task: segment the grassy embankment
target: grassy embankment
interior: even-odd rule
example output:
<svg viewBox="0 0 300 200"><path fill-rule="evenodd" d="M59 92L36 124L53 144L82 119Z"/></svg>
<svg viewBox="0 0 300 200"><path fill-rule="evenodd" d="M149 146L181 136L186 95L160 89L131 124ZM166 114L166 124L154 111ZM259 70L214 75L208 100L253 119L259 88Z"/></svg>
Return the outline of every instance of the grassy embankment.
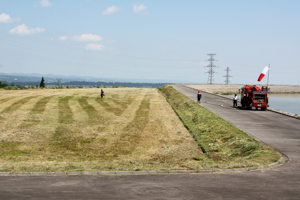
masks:
<svg viewBox="0 0 300 200"><path fill-rule="evenodd" d="M245 133L208 110L190 99L170 86L165 86L160 88L165 97L192 135L198 142L200 146L204 148L206 152L206 156L201 158L199 166L200 169L228 168L251 167L269 164L278 161L281 156L271 148L249 136Z"/></svg>

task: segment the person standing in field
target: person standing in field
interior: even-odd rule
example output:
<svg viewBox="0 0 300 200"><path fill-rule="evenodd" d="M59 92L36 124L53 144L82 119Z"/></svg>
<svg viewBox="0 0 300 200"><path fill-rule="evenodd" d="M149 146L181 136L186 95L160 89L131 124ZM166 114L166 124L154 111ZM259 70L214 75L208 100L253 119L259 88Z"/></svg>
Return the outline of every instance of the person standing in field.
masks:
<svg viewBox="0 0 300 200"><path fill-rule="evenodd" d="M238 98L236 93L235 96L233 98L233 107L237 107L237 100Z"/></svg>
<svg viewBox="0 0 300 200"><path fill-rule="evenodd" d="M200 103L200 102L202 95L200 91L198 91L197 98L198 103Z"/></svg>
<svg viewBox="0 0 300 200"><path fill-rule="evenodd" d="M102 99L105 95L103 89L101 89L101 97Z"/></svg>

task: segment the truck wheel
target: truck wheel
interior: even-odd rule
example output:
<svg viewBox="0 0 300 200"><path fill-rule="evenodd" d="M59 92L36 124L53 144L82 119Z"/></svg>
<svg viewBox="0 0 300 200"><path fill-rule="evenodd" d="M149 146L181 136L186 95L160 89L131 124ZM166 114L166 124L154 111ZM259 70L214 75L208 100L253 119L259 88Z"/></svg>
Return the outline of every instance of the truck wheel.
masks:
<svg viewBox="0 0 300 200"><path fill-rule="evenodd" d="M266 107L262 107L261 110L264 111L266 110Z"/></svg>

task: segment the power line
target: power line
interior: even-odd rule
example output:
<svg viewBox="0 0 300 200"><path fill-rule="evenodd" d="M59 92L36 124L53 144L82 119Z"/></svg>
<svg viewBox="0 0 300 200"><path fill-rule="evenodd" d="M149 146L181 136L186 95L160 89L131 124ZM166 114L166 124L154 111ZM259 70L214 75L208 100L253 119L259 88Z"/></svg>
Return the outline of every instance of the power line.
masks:
<svg viewBox="0 0 300 200"><path fill-rule="evenodd" d="M229 68L228 66L227 69L224 71L226 71L226 75L222 77L226 77L226 80L224 81L226 85L227 84L228 86L229 82L230 84L229 77L233 77L230 75L229 76L229 71L231 71Z"/></svg>
<svg viewBox="0 0 300 200"><path fill-rule="evenodd" d="M216 67L213 63L214 60L215 62L215 59L213 57L217 54L206 54L210 56L211 57L207 60L210 61L210 64L206 66L207 68L208 66L209 70L208 72L205 72L209 74L208 77L208 84L213 84L214 82L214 73L216 73L213 68Z"/></svg>

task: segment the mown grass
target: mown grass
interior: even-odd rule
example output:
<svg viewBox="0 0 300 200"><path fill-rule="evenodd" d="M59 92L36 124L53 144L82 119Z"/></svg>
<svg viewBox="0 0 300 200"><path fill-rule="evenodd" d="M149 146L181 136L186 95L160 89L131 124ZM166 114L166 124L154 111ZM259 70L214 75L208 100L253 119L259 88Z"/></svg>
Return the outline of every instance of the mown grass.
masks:
<svg viewBox="0 0 300 200"><path fill-rule="evenodd" d="M0 103L3 103L12 99L16 97L6 97L8 98L4 98L0 100Z"/></svg>
<svg viewBox="0 0 300 200"><path fill-rule="evenodd" d="M0 134L0 171L71 171L120 170L161 170L184 169L197 169L199 160L203 155L195 142L178 118L163 96L155 89L121 88L123 89L105 89L106 95L102 100L99 96L99 90L93 89L46 90L32 91L1 91L3 99L0 96L0 102L3 107L0 110L1 123Z"/></svg>
<svg viewBox="0 0 300 200"><path fill-rule="evenodd" d="M32 99L36 97L32 96L28 96L30 97L26 97L19 100L8 107L1 112L1 114L4 113L9 113L13 112L17 110L23 105L25 104Z"/></svg>
<svg viewBox="0 0 300 200"><path fill-rule="evenodd" d="M208 110L190 99L170 86L166 86L159 88L160 90L189 131L192 136L196 139L200 146L204 148L206 152L206 157L202 160L199 168L207 169L218 168L228 168L251 167L270 164L279 160L280 155L268 146L263 144L245 133Z"/></svg>
<svg viewBox="0 0 300 200"><path fill-rule="evenodd" d="M59 98L58 106L59 108L59 123L62 124L67 124L72 123L73 119L72 115L72 111L69 105L69 100L74 97L70 96L68 96L66 97Z"/></svg>
<svg viewBox="0 0 300 200"><path fill-rule="evenodd" d="M108 103L109 102L105 100L107 99L96 99L96 102L100 104L107 112L111 112L118 116L122 115L123 113L128 107L132 102L134 98L133 98L128 94L123 97L120 98L119 94L113 94L111 98L108 98L110 102L112 102L116 105L112 105ZM119 106L116 106L117 105Z"/></svg>
<svg viewBox="0 0 300 200"><path fill-rule="evenodd" d="M90 105L87 100L89 98L87 97L82 97L78 99L78 101L83 110L86 112L89 118L89 123L96 123L100 120L98 119L102 119L102 118L98 113L96 109L95 110L94 106Z"/></svg>
<svg viewBox="0 0 300 200"><path fill-rule="evenodd" d="M134 118L127 126L123 128L120 138L115 144L113 151L116 155L127 155L132 153L136 148L139 144L141 134L138 134L144 130L149 121L149 117L150 103L149 97L143 99L138 109Z"/></svg>
<svg viewBox="0 0 300 200"><path fill-rule="evenodd" d="M49 97L45 97L43 98L37 102L32 110L32 113L35 114L40 114L44 112L46 108L46 104L47 104L49 100L53 98L53 96L47 96Z"/></svg>

